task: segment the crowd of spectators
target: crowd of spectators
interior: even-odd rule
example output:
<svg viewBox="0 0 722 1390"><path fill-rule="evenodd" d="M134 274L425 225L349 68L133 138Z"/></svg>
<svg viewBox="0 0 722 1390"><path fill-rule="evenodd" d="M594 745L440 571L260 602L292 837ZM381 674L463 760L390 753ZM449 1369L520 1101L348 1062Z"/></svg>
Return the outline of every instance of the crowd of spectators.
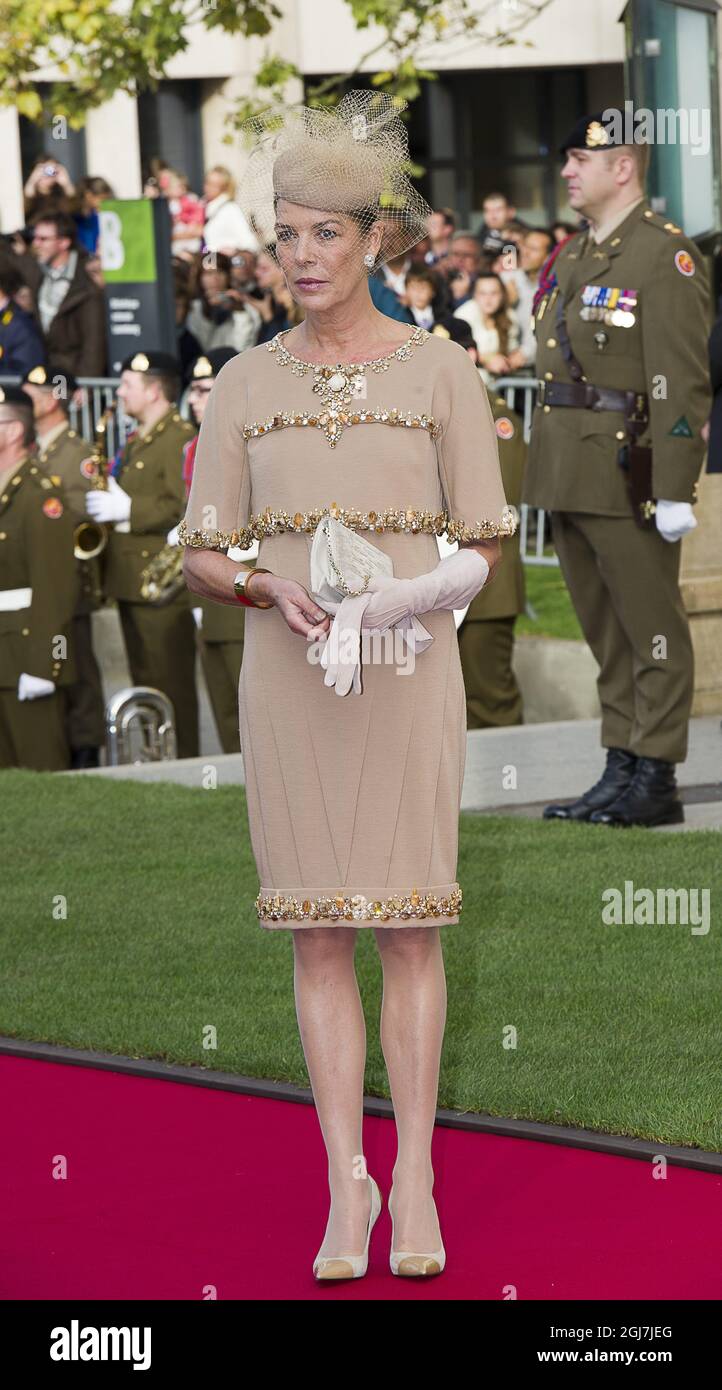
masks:
<svg viewBox="0 0 722 1390"><path fill-rule="evenodd" d="M475 230L459 227L453 209L436 209L429 220L427 236L408 253L383 265L370 278L372 297L378 309L392 317L433 330L439 326L459 341L473 342L478 366L487 384L509 374L534 374L535 345L532 329L532 307L541 269L555 246L577 228L560 222L549 229L525 225L504 193L490 192L483 202L483 220ZM103 178L87 177L74 186L62 164L43 155L25 184L25 226L0 240L0 374L22 374L49 361L78 377L103 377L108 368L102 271L99 253L99 204L114 192ZM147 198L166 198L170 216L178 353L185 374L197 354L224 346L239 352L265 341L299 321L300 314L275 259L262 250L236 199L231 171L218 165L205 174L202 197L194 194L184 173L154 161L143 188Z"/></svg>

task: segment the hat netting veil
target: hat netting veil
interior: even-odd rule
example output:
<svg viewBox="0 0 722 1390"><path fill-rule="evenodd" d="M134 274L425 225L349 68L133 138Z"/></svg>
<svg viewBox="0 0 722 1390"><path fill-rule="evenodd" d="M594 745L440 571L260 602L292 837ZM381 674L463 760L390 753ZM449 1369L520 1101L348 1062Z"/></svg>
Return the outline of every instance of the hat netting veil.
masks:
<svg viewBox="0 0 722 1390"><path fill-rule="evenodd" d="M407 130L398 114L408 103L389 94L355 89L345 95L337 107L320 109L301 106L273 106L242 124L241 129L251 143L249 158L236 197L266 251L276 259L276 203L279 198L308 207L351 216L361 242L375 223L381 223L382 235L375 266L401 255L426 235L431 207L411 183L405 170L410 160Z"/></svg>

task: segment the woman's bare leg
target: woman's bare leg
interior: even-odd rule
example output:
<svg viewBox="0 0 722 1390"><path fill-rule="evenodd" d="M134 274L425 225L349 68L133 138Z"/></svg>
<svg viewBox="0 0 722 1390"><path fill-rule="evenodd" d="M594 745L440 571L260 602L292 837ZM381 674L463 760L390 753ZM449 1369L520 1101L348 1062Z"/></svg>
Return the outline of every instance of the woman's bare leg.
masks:
<svg viewBox="0 0 722 1390"><path fill-rule="evenodd" d="M383 999L381 1013L381 1042L388 1073L398 1135L398 1151L393 1173L393 1202L395 1249L430 1253L441 1247L441 1235L432 1195L434 1177L431 1159L431 1145L437 1101L440 1060L446 1017L447 991L439 927L374 928L383 967Z"/></svg>
<svg viewBox="0 0 722 1390"><path fill-rule="evenodd" d="M370 1184L365 1179L362 1128L366 1037L365 1022L354 965L354 950L358 928L338 926L294 930L294 989L299 1030L322 1134L328 1155L328 1177L331 1202L325 1235L319 1255L363 1254L370 1208Z"/></svg>

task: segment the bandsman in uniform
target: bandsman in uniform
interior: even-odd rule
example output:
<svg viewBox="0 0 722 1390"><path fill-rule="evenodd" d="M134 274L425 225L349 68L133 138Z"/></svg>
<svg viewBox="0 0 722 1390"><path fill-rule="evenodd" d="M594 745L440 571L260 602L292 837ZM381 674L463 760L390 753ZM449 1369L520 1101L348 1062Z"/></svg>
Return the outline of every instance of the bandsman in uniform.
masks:
<svg viewBox="0 0 722 1390"><path fill-rule="evenodd" d="M553 539L576 612L600 668L598 680L606 767L600 780L574 803L546 806L543 816L620 826L677 823L684 819L674 767L686 759L693 688L693 655L689 626L678 583L681 537L697 524L692 509L704 456L703 429L711 403L706 347L709 328L708 276L697 248L668 217L652 211L643 192L650 147L621 143L621 113L617 125L604 113L581 120L561 149L571 205L585 216L590 227L562 244L535 310L539 390L534 416L524 501L551 512Z"/></svg>
<svg viewBox="0 0 722 1390"><path fill-rule="evenodd" d="M68 423L69 404L77 388L76 378L70 373L51 366L37 366L25 374L23 386L33 403L38 459L45 471L60 482L76 527L89 519L85 504L87 491L93 486L98 474L90 446ZM104 699L100 669L93 650L91 616L102 604L100 557L88 560L77 560L79 583L79 600L71 628L78 681L67 689L67 720L72 768L99 766L99 751L105 741Z"/></svg>
<svg viewBox="0 0 722 1390"><path fill-rule="evenodd" d="M180 365L173 356L159 351L135 352L123 361L117 397L126 414L138 421L138 429L130 435L113 464L108 481L108 491L90 491L85 502L91 517L112 527L105 555L105 588L107 596L117 600L132 683L159 688L174 704L178 757L198 756L199 749L195 659L194 624L186 589L164 607L150 603L141 593L142 570L166 544L168 534L177 524L186 506L181 464L182 447L193 434L193 427L181 418L176 406L180 385Z"/></svg>
<svg viewBox="0 0 722 1390"><path fill-rule="evenodd" d="M465 688L468 729L511 726L523 723L523 701L513 668L514 630L517 616L525 611L526 602L524 572L520 546L520 533L518 529L515 535L504 539L502 564L492 583L484 587L471 602L458 629L459 649ZM519 509L527 451L521 418L492 387L486 389L495 423L505 496L509 505ZM471 329L465 321L449 316L431 330L436 335L451 337L463 347L478 366L478 353Z"/></svg>
<svg viewBox="0 0 722 1390"><path fill-rule="evenodd" d="M244 638L244 608L240 605L232 606L194 595L194 615L196 619L199 652L218 734L224 753L240 752L238 697ZM232 348L218 348L198 357L192 365L188 401L195 423L200 426L213 383L222 366L236 354ZM198 435L183 447L183 473L186 489L190 490ZM243 564L254 564L244 556Z"/></svg>
<svg viewBox="0 0 722 1390"><path fill-rule="evenodd" d="M78 596L78 578L73 552L74 519L60 488L45 472L31 454L34 442L33 405L28 395L18 387L0 386L0 766L56 771L69 769L70 755L65 718L65 691L76 679L71 627Z"/></svg>

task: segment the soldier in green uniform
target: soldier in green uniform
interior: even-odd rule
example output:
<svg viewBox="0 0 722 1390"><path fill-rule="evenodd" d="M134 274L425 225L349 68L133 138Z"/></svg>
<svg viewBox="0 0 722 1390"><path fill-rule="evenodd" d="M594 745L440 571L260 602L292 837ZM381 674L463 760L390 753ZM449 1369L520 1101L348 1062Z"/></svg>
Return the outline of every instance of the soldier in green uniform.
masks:
<svg viewBox="0 0 722 1390"><path fill-rule="evenodd" d="M117 599L132 682L160 689L173 703L179 757L199 755L194 629L188 592L183 589L170 603L158 607L141 594L141 576L149 561L166 545L168 533L176 526L185 508L185 495L181 467L182 446L192 435L193 427L182 419L175 405L180 386L180 365L172 355L157 351L131 353L122 365L118 399L126 413L138 421L139 428L129 437L110 471L108 491L89 491L85 506L93 519L112 526L106 553L105 587L108 597Z"/></svg>
<svg viewBox="0 0 722 1390"><path fill-rule="evenodd" d="M485 586L469 605L457 633L466 696L467 728L474 729L515 725L523 722L523 702L512 664L516 616L525 611L525 586L519 531L504 541L503 563L492 584ZM508 503L516 509L520 504L527 449L521 419L493 389L486 389L495 422L505 495ZM466 350L477 366L480 358L473 335L465 321L450 315L435 324L432 333L451 338Z"/></svg>
<svg viewBox="0 0 722 1390"><path fill-rule="evenodd" d="M709 328L709 282L698 250L677 225L648 206L643 189L650 148L643 144L624 145L620 112L581 119L561 149L571 205L586 216L590 228L565 241L542 273L541 295L535 307L539 387L523 500L551 512L554 543L581 626L600 667L598 681L606 768L600 780L576 802L545 807L544 816L614 825L653 825L684 820L676 784L675 764L686 759L693 686L693 655L688 622L679 589L680 538L697 524L691 509L705 448L701 433L711 405L706 347Z"/></svg>
<svg viewBox="0 0 722 1390"><path fill-rule="evenodd" d="M219 738L225 753L240 752L238 696L244 637L244 607L234 607L195 595L193 612L196 619L198 647ZM200 426L213 383L222 366L236 354L232 348L218 348L198 357L192 366L188 402L195 421ZM197 435L184 446L183 473L186 489L190 489L197 439ZM243 564L254 564L243 555ZM241 558L240 551L237 557L231 552L231 558Z"/></svg>
<svg viewBox="0 0 722 1390"><path fill-rule="evenodd" d="M525 610L525 582L520 550L520 534L518 529L514 536L505 538L503 545L503 562L492 583L485 586L472 601L458 631L459 647L466 694L467 728L472 729L517 725L523 722L523 702L512 664L516 617ZM520 505L527 447L523 437L523 421L493 389L487 392L495 421L504 490L507 502L516 508Z"/></svg>
<svg viewBox="0 0 722 1390"><path fill-rule="evenodd" d="M60 482L76 527L89 520L85 507L86 494L95 483L97 470L89 444L68 424L69 403L78 386L73 374L51 366L36 366L24 375L23 386L33 403L38 459L46 472ZM72 637L78 681L67 689L67 720L72 768L99 766L99 750L105 741L104 697L100 670L93 650L91 615L101 604L99 559L77 560L79 583L79 599L72 626Z"/></svg>
<svg viewBox="0 0 722 1390"><path fill-rule="evenodd" d="M77 679L70 631L77 600L78 580L73 551L74 520L61 491L30 454L34 441L32 401L20 387L0 387L0 766L65 771L71 763L65 720L65 690Z"/></svg>

